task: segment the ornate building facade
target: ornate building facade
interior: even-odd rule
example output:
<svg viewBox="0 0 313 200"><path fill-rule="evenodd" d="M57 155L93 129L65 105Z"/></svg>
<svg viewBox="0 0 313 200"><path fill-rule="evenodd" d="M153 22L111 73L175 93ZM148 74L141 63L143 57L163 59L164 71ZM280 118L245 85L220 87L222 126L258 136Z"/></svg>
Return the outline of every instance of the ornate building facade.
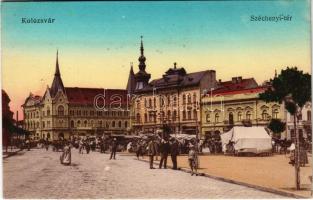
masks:
<svg viewBox="0 0 313 200"><path fill-rule="evenodd" d="M200 119L201 111L201 93L208 88L214 88L216 85L215 71L211 70L189 73L182 67L177 67L176 63L166 71L162 78L156 79L149 82L151 75L146 72L146 68L143 44L141 40L141 45L140 50L141 54L139 58L139 70L135 75L131 67L127 89L129 94L132 94L132 126L133 130L136 134L141 133L154 133L156 130L166 126L170 127L173 133L197 134L200 130L201 123Z"/></svg>
<svg viewBox="0 0 313 200"><path fill-rule="evenodd" d="M130 119L127 101L127 91L119 89L88 88L70 87L64 87L59 67L58 56L57 54L56 69L51 87L48 86L43 96L41 96L30 94L22 105L24 114L24 128L31 132L33 139L47 138L51 140L59 139L59 137L68 138L71 136L98 135L109 134L125 134L129 131L130 125Z"/></svg>
<svg viewBox="0 0 313 200"><path fill-rule="evenodd" d="M229 130L234 126L262 126L266 127L272 118L280 119L284 122L286 122L286 112L283 105L276 103L267 103L259 99L259 94L265 91L267 86L259 86L253 78L243 79L240 77L233 77L231 81L224 81L226 82L219 81L217 88L210 91L203 97L202 122L202 137L207 137L209 138ZM282 135L286 135L285 131Z"/></svg>

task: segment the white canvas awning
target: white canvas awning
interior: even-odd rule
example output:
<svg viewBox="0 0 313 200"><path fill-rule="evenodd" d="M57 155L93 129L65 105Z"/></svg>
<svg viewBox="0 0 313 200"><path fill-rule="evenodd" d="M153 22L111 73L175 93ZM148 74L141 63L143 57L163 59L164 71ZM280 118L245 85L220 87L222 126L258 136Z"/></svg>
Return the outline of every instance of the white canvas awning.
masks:
<svg viewBox="0 0 313 200"><path fill-rule="evenodd" d="M222 142L223 152L226 152L226 146L231 140L234 144L234 147L237 152L250 152L255 153L270 152L272 148L272 142L271 144L272 139L268 134L264 127L234 127L229 131L225 133L221 134L221 138Z"/></svg>

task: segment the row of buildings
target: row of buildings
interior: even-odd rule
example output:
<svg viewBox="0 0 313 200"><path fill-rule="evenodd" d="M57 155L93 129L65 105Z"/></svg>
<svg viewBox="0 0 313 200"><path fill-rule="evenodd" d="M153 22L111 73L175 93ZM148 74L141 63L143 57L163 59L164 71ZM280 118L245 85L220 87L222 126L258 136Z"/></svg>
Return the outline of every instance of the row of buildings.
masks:
<svg viewBox="0 0 313 200"><path fill-rule="evenodd" d="M213 137L228 130L234 126L266 126L272 118L280 119L287 123L287 128L281 137L292 138L293 134L292 120L281 104L275 103L267 103L259 99L258 95L266 90L268 84L258 85L254 78L233 77L230 81L217 80L215 70L208 70L188 73L185 67L179 66L175 63L158 79L150 80L151 76L146 69L143 43L141 39L139 62L139 71L135 74L132 65L129 74L126 90L116 89L92 88L64 87L59 67L58 56L56 62L56 69L51 87L47 87L45 93L41 96L30 94L22 106L24 111L24 127L37 139L41 138L56 139L60 137L68 138L73 135L94 135L113 134L117 135L151 133L166 126L170 128L173 134L196 134L203 138ZM299 133L306 137L311 137L311 106L309 102L303 110Z"/></svg>

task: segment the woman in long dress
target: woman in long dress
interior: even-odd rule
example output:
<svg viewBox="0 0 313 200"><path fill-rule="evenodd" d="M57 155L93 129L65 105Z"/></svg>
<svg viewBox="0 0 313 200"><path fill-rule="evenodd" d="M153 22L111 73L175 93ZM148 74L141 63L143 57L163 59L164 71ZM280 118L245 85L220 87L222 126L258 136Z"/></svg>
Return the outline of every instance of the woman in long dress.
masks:
<svg viewBox="0 0 313 200"><path fill-rule="evenodd" d="M61 162L61 164L66 165L70 165L71 163L71 149L69 145L69 143L66 143L64 147L63 152L60 158Z"/></svg>

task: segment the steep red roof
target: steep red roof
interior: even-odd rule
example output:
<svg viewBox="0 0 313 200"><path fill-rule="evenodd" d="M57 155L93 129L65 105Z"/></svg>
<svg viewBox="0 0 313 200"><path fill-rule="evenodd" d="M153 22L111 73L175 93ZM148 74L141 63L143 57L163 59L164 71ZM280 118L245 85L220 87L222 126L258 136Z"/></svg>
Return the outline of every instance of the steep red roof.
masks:
<svg viewBox="0 0 313 200"><path fill-rule="evenodd" d="M212 94L230 94L249 93L260 92L265 90L267 88L263 86L259 86L256 81L252 78L243 79L240 77L233 77L231 81L219 82L218 84L218 88L212 91ZM209 90L208 95L210 92Z"/></svg>
<svg viewBox="0 0 313 200"><path fill-rule="evenodd" d="M68 100L70 104L83 105L94 105L94 102L97 101L97 105L102 106L105 104L106 107L114 102L121 102L122 106L127 104L127 92L126 90L118 89L114 89L92 88L86 88L70 87L66 87L65 89Z"/></svg>

